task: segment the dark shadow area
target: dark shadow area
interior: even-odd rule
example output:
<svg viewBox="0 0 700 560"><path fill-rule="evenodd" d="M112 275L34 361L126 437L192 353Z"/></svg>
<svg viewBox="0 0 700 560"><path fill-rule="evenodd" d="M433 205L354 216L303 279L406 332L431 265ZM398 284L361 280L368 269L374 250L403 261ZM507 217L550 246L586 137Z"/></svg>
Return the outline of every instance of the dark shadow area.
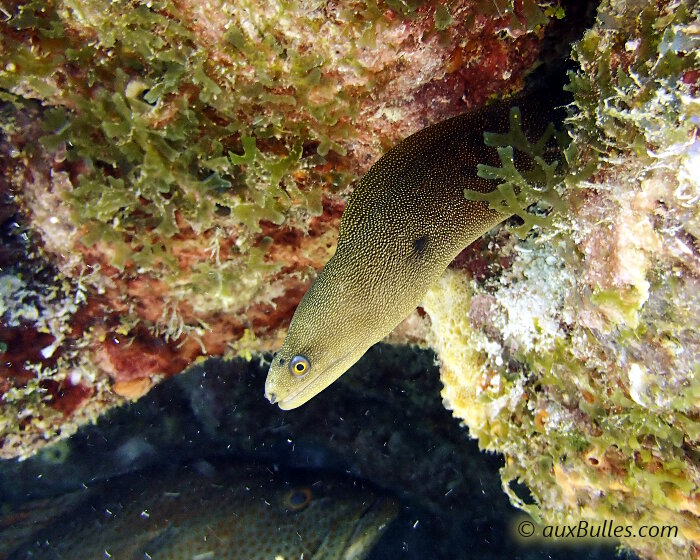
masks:
<svg viewBox="0 0 700 560"><path fill-rule="evenodd" d="M163 383L135 404L112 411L93 426L86 426L70 439L53 446L25 462L7 461L0 464L0 499L7 506L28 500L61 494L124 473L151 467L157 481L157 473L179 463L226 457L287 468L330 471L366 480L399 498L402 510L371 556L374 560L394 558L466 559L475 557L513 559L558 558L605 559L616 557L612 547L576 548L526 546L511 536L520 514L510 505L502 489L498 472L503 459L480 452L475 442L441 404L439 373L433 352L379 344L371 350L348 374L301 408L283 413L262 397L267 363L211 359L182 375Z"/></svg>

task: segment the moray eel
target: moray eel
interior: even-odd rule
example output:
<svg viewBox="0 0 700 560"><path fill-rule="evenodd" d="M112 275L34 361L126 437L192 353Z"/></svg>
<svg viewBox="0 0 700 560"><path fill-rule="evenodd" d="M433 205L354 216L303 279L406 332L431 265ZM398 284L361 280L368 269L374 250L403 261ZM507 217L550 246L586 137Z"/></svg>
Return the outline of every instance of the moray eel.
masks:
<svg viewBox="0 0 700 560"><path fill-rule="evenodd" d="M265 385L266 398L286 410L298 407L320 392L348 370L369 348L387 335L420 304L429 287L439 278L453 259L467 246L509 216L490 209L486 202L466 200L464 189L490 193L497 183L477 177L477 163L501 166L496 150L485 145L484 132L508 132L510 107L522 107L522 127L530 141L538 139L549 123L553 105L542 92L494 104L432 125L406 138L377 161L364 176L351 194L341 220L336 252L316 278L296 309L283 345L273 358ZM514 165L528 169L533 162L517 150Z"/></svg>

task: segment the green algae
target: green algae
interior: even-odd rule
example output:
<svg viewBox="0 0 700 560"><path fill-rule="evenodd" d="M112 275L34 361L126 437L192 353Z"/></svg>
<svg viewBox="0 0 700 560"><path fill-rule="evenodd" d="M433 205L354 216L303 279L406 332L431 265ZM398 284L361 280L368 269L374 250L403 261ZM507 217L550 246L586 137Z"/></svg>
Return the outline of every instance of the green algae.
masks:
<svg viewBox="0 0 700 560"><path fill-rule="evenodd" d="M447 29L454 21L454 20L449 10L449 6L441 5L437 7L434 16L435 28L440 31Z"/></svg>
<svg viewBox="0 0 700 560"><path fill-rule="evenodd" d="M610 10L619 24L630 27L626 30L635 38L622 45L627 52L634 53L624 65L616 64L607 40L597 31L588 32L572 52L583 69L593 67L597 73L593 81L583 72L570 72L571 84L567 87L574 95L578 113L570 122L577 143L582 149L582 157L598 161L612 160L617 156L631 151L644 162L650 165L657 161L656 151L659 147L685 143L697 125L692 120L700 115L696 104L689 102L687 89L682 76L698 67L698 36L690 31L688 24L695 16L687 2L675 2L676 8L660 18L656 7L647 5L639 15L640 30L631 29L634 23L619 16L620 9L614 3Z"/></svg>
<svg viewBox="0 0 700 560"><path fill-rule="evenodd" d="M234 68L221 77L209 61L210 54L193 40L192 32L169 16L175 8L167 1L139 5L133 10L127 2L30 2L20 5L6 24L7 28L32 33L37 44L31 47L20 36L2 33L5 61L0 72L0 87L13 91L21 86L24 98L39 98L46 108L38 115L45 134L39 142L44 151L65 153L65 159L82 170L71 191L64 194L75 226L83 229L82 241L87 247L100 243L110 248L111 264L123 272L138 267L139 272L150 274L185 293L222 295L226 307L248 300L231 298L231 290L216 289L223 281L236 283L245 278L258 278L279 268L263 262L253 236L261 230L261 222L299 226L321 213L323 182L317 170L331 150L345 154L341 142L352 134L350 129L337 123L353 113L341 94L320 107L308 101L310 90L324 85L320 58L296 52L269 35L260 46L234 24L225 35L224 52L233 58ZM239 223L239 249L216 262L199 264L192 272L182 269L174 255L174 238L188 228L198 234L229 228ZM269 64L270 49L290 61L294 92L291 96L274 93L274 87L288 66ZM282 104L293 107L299 103L310 105L307 122L285 112L275 114L261 108ZM257 71L254 82L238 77L235 68L252 64ZM334 188L345 187L354 176L341 172L333 174ZM302 189L292 175L300 173L310 179ZM317 141L317 152L302 153L304 146ZM215 301L201 304L206 308L218 305ZM34 147L26 147L26 155L31 157Z"/></svg>
<svg viewBox="0 0 700 560"><path fill-rule="evenodd" d="M478 10L482 13L495 17L507 18L508 24L506 31L512 34L525 31L529 32L537 31L547 24L552 17L562 19L565 15L564 9L560 5L536 0L524 0L516 7L516 0L484 0L479 3ZM523 18L518 17L518 13Z"/></svg>
<svg viewBox="0 0 700 560"><path fill-rule="evenodd" d="M633 330L639 326L639 311L649 294L644 294L636 287L632 287L628 289L618 289L598 290L593 293L590 298L591 302L600 308L612 324L626 326Z"/></svg>
<svg viewBox="0 0 700 560"><path fill-rule="evenodd" d="M566 205L557 187L563 183L567 168L565 164L564 151L568 143L566 135L556 130L552 123L533 145L527 138L522 128L522 119L519 107L515 107L510 110L509 121L509 131L504 134L484 132L484 145L496 148L502 167L496 167L483 164L477 164L477 175L482 178L498 182L496 189L489 193L481 193L465 189L464 194L468 200L479 200L488 202L491 208L505 214L515 214L524 222L519 226L509 229L522 239L534 228L553 223L553 214L565 212ZM529 170L519 170L515 167L514 156L514 149L527 155L534 162ZM561 158L548 163L544 160L546 145L554 140L559 147Z"/></svg>

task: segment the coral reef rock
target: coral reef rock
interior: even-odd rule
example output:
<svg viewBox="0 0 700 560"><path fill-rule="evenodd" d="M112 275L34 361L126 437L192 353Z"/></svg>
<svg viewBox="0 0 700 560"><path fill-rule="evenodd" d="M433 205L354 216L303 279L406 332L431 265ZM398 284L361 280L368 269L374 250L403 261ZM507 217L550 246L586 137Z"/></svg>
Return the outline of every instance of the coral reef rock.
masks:
<svg viewBox="0 0 700 560"><path fill-rule="evenodd" d="M700 194L700 153L697 135L700 118L699 6L697 2L607 2L600 4L596 25L575 45L573 54L580 67L570 75L570 88L575 98L568 128L573 143L567 153L571 167L564 195L568 211L549 215L551 224L534 229L524 241L500 232L485 241L484 262L481 277L457 265L431 291L423 305L433 324L428 338L442 360L443 401L467 426L482 448L504 453L503 487L516 505L549 523L608 522L632 528L621 540L642 556L652 558L700 557L699 369L700 289L698 282L698 198ZM527 499L515 491L515 480L530 488Z"/></svg>

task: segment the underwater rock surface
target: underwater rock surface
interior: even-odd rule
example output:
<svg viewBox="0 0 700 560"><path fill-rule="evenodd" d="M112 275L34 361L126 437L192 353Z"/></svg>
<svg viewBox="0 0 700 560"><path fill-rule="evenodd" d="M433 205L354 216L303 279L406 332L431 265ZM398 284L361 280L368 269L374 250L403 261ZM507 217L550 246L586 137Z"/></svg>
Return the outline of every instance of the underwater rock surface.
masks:
<svg viewBox="0 0 700 560"><path fill-rule="evenodd" d="M295 307L314 276L333 251L339 221L351 183L389 147L420 128L521 88L524 74L541 61L555 57L586 7L576 2L465 0L446 5L436 2L242 2L62 0L8 2L0 22L1 183L3 242L0 282L0 393L4 397L0 429L0 457L25 456L54 438L64 436L109 407L143 395L158 381L181 372L200 356L243 356L277 347ZM425 338L408 327L398 331L395 339L412 343Z"/></svg>
<svg viewBox="0 0 700 560"><path fill-rule="evenodd" d="M700 115L699 86L700 8L697 2L609 2L601 3L596 24L573 48L580 69L570 76L575 110L567 124L577 153L570 158L571 173L565 193L567 213L550 213L551 224L521 241L500 231L488 240L489 252L497 254L480 278L456 265L431 291L423 304L432 324L429 340L442 364L443 397L448 408L465 423L482 448L504 453L503 487L515 504L549 522L602 521L640 526L660 523L678 528L674 538L659 539L624 537L622 541L646 558L700 557L700 464L699 460L700 424L700 286L698 282L698 197L700 193L700 154L697 136ZM511 481L525 484L531 493L527 501L510 488Z"/></svg>

